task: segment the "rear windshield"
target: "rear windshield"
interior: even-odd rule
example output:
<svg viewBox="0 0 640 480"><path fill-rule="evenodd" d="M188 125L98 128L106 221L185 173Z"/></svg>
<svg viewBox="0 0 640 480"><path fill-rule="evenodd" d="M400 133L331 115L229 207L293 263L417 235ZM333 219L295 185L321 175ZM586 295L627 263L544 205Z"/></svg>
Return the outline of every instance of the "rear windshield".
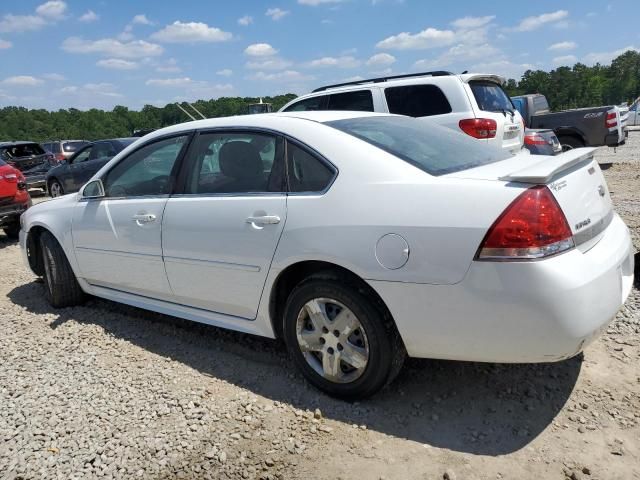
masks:
<svg viewBox="0 0 640 480"><path fill-rule="evenodd" d="M44 154L45 152L40 145L33 143L31 144L22 144L10 146L0 147L0 158L7 160L29 157L40 155Z"/></svg>
<svg viewBox="0 0 640 480"><path fill-rule="evenodd" d="M510 156L507 152L493 152L486 148L486 144L479 142L468 136L450 129L408 117L394 116L377 116L356 118L327 122L327 124L379 148L405 161L430 174L436 176L480 166L502 160Z"/></svg>
<svg viewBox="0 0 640 480"><path fill-rule="evenodd" d="M514 107L510 99L501 86L495 83L487 81L471 81L469 84L476 100L479 108L484 111L497 112L513 111Z"/></svg>
<svg viewBox="0 0 640 480"><path fill-rule="evenodd" d="M89 143L90 142L80 141L74 141L72 142L64 142L63 144L63 148L64 152L71 153L75 152L81 148Z"/></svg>

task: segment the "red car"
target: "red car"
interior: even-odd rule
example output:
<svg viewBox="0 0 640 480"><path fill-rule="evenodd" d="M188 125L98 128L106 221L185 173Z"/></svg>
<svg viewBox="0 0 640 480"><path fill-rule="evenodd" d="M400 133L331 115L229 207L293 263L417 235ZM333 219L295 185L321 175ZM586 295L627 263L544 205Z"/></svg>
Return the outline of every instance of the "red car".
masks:
<svg viewBox="0 0 640 480"><path fill-rule="evenodd" d="M14 239L18 239L20 228L20 216L25 210L31 206L31 199L28 192L25 178L19 170L11 166L0 160L0 226L8 237Z"/></svg>

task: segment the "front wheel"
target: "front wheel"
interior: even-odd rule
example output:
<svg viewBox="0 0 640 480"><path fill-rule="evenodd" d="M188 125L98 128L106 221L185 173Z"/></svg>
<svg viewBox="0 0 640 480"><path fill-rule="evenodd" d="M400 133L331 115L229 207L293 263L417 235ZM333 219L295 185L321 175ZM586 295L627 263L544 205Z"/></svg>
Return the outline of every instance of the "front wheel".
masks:
<svg viewBox="0 0 640 480"><path fill-rule="evenodd" d="M63 195L64 193L63 189L61 185L58 180L54 179L49 182L49 193L51 197L57 197Z"/></svg>
<svg viewBox="0 0 640 480"><path fill-rule="evenodd" d="M311 278L298 285L290 295L285 309L284 334L288 350L295 363L309 382L330 395L348 400L360 399L372 395L394 379L403 364L406 352L394 324L382 305L363 289L340 280L327 278Z"/></svg>
<svg viewBox="0 0 640 480"><path fill-rule="evenodd" d="M44 277L45 295L50 304L56 308L68 307L80 304L84 299L84 293L78 283L64 251L53 235L48 232L43 232L40 238L40 243L44 268Z"/></svg>

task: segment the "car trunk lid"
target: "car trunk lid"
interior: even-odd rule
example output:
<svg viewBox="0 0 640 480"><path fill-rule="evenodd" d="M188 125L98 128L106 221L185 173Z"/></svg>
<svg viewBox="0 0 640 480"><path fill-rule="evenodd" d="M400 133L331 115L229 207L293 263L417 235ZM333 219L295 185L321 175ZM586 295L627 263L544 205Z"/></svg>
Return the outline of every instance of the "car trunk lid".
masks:
<svg viewBox="0 0 640 480"><path fill-rule="evenodd" d="M7 203L11 203L17 191L18 178L15 169L8 165L3 165L0 160L0 205Z"/></svg>

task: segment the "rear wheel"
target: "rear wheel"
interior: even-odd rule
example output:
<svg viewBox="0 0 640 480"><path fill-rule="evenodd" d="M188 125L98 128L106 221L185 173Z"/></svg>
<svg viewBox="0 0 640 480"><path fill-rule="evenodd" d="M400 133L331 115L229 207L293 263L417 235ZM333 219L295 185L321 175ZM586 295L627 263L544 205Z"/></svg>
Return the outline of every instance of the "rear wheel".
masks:
<svg viewBox="0 0 640 480"><path fill-rule="evenodd" d="M383 307L363 289L338 279L324 278L310 278L296 287L290 295L285 309L284 328L285 341L292 358L309 382L330 395L349 400L354 400L372 395L394 379L403 364L406 352L393 322Z"/></svg>
<svg viewBox="0 0 640 480"><path fill-rule="evenodd" d="M49 182L49 186L48 190L51 197L57 197L63 195L64 193L63 189L61 185L57 179L54 179Z"/></svg>
<svg viewBox="0 0 640 480"><path fill-rule="evenodd" d="M19 238L20 227L19 223L15 223L3 228L4 233L10 238L10 239L15 240Z"/></svg>
<svg viewBox="0 0 640 480"><path fill-rule="evenodd" d="M558 138L564 152L576 148L581 148L586 146L583 141L576 137L570 136L562 136Z"/></svg>
<svg viewBox="0 0 640 480"><path fill-rule="evenodd" d="M40 241L44 270L44 277L45 295L50 304L56 308L72 306L79 304L84 300L84 293L80 287L73 271L62 248L53 235L48 232L43 232L40 237Z"/></svg>

